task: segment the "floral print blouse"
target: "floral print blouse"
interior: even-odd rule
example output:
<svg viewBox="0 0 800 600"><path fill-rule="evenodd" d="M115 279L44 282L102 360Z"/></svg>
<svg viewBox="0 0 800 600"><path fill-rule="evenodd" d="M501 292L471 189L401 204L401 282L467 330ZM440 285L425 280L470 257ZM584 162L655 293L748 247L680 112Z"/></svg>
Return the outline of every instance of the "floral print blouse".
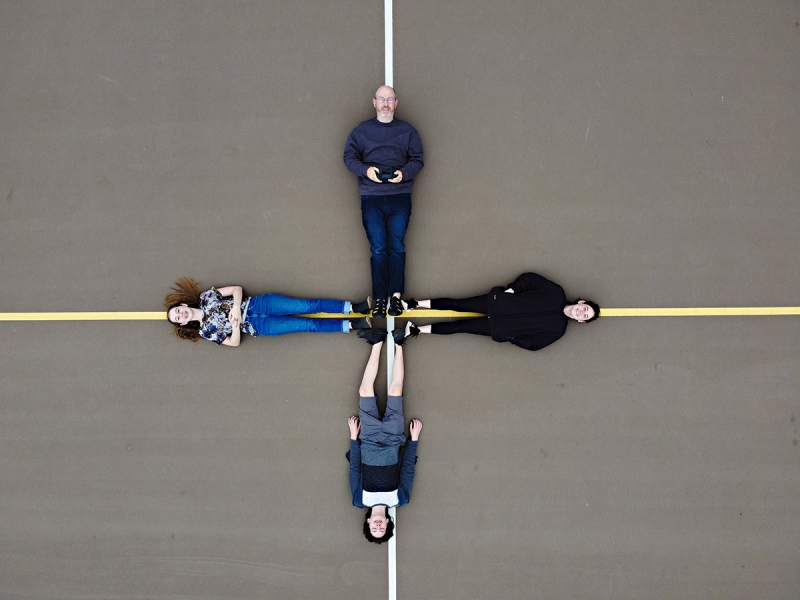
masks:
<svg viewBox="0 0 800 600"><path fill-rule="evenodd" d="M204 315L200 325L199 333L202 337L220 345L232 332L232 326L229 318L229 314L233 306L233 297L223 297L217 289L213 288L200 294L199 307ZM243 297L242 304L243 321L241 327L242 331L253 335L252 326L243 320L249 303L249 297Z"/></svg>

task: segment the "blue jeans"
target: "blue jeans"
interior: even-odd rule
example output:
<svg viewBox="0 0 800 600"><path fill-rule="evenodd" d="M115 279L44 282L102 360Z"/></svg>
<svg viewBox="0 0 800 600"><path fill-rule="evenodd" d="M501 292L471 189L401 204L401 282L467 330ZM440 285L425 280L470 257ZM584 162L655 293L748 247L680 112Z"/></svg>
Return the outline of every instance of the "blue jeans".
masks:
<svg viewBox="0 0 800 600"><path fill-rule="evenodd" d="M349 310L349 302L330 299L306 299L296 298L275 294L266 294L251 297L246 313L243 317L244 324L250 324L257 335L272 336L301 332L331 333L338 332L347 332L349 328L349 322L337 319L324 319L306 318L286 315L308 314L322 312L347 314Z"/></svg>
<svg viewBox="0 0 800 600"><path fill-rule="evenodd" d="M411 215L411 194L396 194L383 196L369 195L361 196L362 222L370 244L373 298L385 299L397 292L404 293L405 248L403 241Z"/></svg>
<svg viewBox="0 0 800 600"><path fill-rule="evenodd" d="M403 409L403 396L394 396L388 395L385 413L382 419L377 407L377 396L360 397L359 408L359 417L361 426L360 433L361 440L384 446L398 445L406 441L405 432L405 425Z"/></svg>

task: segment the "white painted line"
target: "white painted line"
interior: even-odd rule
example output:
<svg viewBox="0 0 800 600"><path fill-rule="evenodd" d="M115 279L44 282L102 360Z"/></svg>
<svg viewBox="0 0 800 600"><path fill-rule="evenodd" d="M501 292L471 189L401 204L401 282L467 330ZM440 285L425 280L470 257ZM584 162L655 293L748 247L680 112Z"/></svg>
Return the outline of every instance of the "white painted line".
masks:
<svg viewBox="0 0 800 600"><path fill-rule="evenodd" d="M389 600L396 600L396 546L397 526L396 509L393 507L389 509L389 513L394 521L395 530L394 535L388 542L388 596ZM387 384L387 397L388 395L388 390L391 385L395 351L395 345L391 333L394 328L394 317L387 316L386 325L388 333L386 342Z"/></svg>
<svg viewBox="0 0 800 600"><path fill-rule="evenodd" d="M388 512L394 522L394 535L389 541L388 553L389 569L388 579L389 589L389 600L396 600L396 541L398 532L397 527L396 507L391 507Z"/></svg>
<svg viewBox="0 0 800 600"><path fill-rule="evenodd" d="M389 316L387 315L386 325L388 333L386 342L387 362L387 391L392 381L392 372L394 360L395 349L394 348L395 344L391 333L394 328L394 317Z"/></svg>
<svg viewBox="0 0 800 600"><path fill-rule="evenodd" d="M393 33L392 10L392 0L384 0L385 10L385 84L393 88Z"/></svg>
<svg viewBox="0 0 800 600"><path fill-rule="evenodd" d="M384 0L385 44L385 84L393 88L393 33L392 10L392 0ZM388 600L396 600L397 596L396 555L397 523L396 510L393 506L388 512L394 522L394 536L388 541ZM386 346L387 360L387 393L391 384L395 350L391 332L394 328L394 318L388 315L386 324L388 333Z"/></svg>

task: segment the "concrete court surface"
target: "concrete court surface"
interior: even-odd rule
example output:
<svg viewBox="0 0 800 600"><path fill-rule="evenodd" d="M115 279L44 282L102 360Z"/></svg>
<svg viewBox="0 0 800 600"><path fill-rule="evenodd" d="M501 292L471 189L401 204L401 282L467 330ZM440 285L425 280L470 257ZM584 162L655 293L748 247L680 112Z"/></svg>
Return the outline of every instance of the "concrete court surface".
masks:
<svg viewBox="0 0 800 600"><path fill-rule="evenodd" d="M395 82L400 100L398 115L420 129L427 163L416 183L408 250L407 296L474 295L532 269L608 307L798 305L800 233L800 9L796 2L560 2L395 0ZM369 290L368 246L361 225L356 183L340 160L347 132L372 114L370 96L383 79L383 2L41 1L0 1L0 311L153 311L178 276L192 276L206 286L241 283L247 291L362 298ZM400 598L665 598L800 598L800 317L703 318L607 318L590 325L571 325L563 340L537 354L471 336L413 339L407 355L406 415L424 420L412 503L398 510L398 590ZM367 544L359 531L363 513L351 506L346 482L347 418L357 408L356 389L369 348L351 335L245 339L237 350L178 340L164 322L0 323L0 597L4 599L379 598L386 596L386 547Z"/></svg>

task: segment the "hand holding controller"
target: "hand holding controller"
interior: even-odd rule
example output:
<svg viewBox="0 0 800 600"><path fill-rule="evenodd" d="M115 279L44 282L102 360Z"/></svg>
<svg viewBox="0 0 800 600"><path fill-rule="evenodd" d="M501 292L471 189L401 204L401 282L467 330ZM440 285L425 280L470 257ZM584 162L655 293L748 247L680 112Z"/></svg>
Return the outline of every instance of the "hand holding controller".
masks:
<svg viewBox="0 0 800 600"><path fill-rule="evenodd" d="M390 180L395 177L395 169L390 167L380 167L378 177L382 183Z"/></svg>

